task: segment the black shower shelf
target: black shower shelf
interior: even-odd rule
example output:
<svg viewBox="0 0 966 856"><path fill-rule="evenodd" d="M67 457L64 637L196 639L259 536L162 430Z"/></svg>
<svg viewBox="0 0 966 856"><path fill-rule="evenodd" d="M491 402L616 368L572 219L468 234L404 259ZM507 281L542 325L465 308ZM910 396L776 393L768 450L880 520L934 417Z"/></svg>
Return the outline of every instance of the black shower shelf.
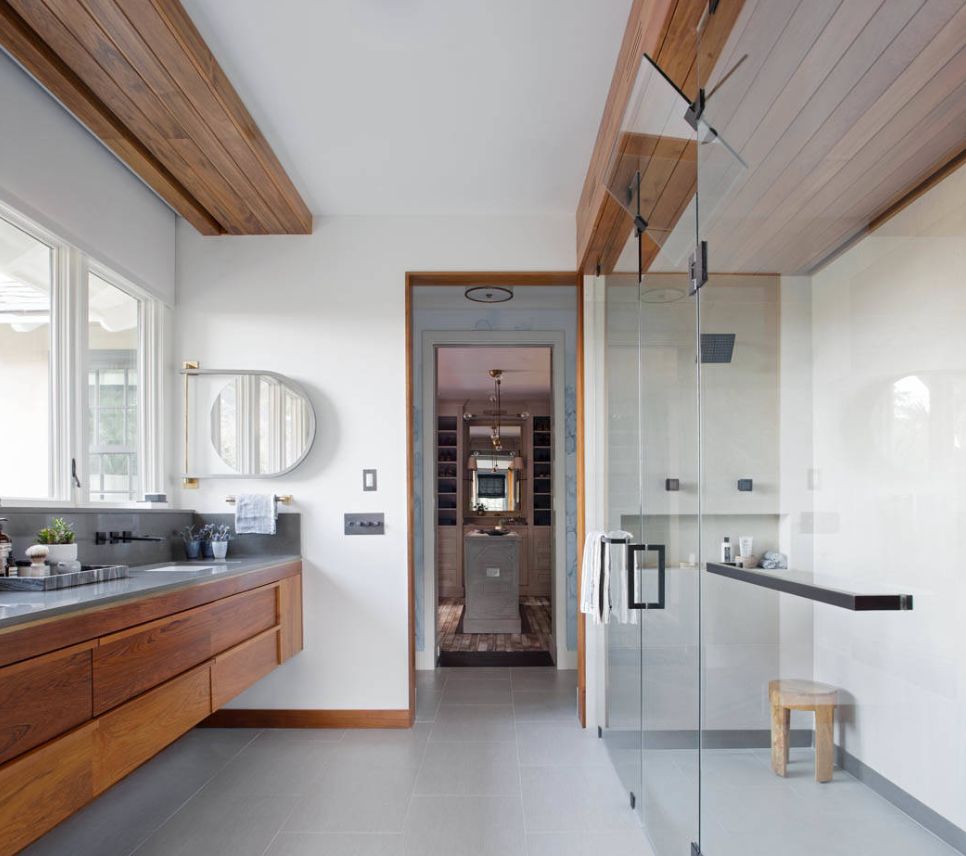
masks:
<svg viewBox="0 0 966 856"><path fill-rule="evenodd" d="M774 572L761 569L751 569L718 563L707 563L707 571L713 574L854 611L907 611L913 609L913 595L907 594L853 592L832 587L822 583L812 574L785 570Z"/></svg>

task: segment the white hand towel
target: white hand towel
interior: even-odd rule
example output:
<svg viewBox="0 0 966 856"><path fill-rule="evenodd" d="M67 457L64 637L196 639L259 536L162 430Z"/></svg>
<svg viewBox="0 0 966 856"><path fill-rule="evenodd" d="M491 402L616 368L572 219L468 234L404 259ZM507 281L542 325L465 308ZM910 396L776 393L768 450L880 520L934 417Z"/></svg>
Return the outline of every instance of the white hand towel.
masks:
<svg viewBox="0 0 966 856"><path fill-rule="evenodd" d="M241 494L236 497L235 520L235 530L237 534L265 534L272 535L276 534L276 528L277 508L275 494Z"/></svg>
<svg viewBox="0 0 966 856"><path fill-rule="evenodd" d="M632 593L629 589L630 579L627 562L628 552L625 544L621 544L614 559L609 579L613 582L613 593L612 601L616 620L622 624L636 624L639 620L639 611L630 607ZM621 539L629 543L634 539L630 533L623 531L609 532L607 536L615 540Z"/></svg>
<svg viewBox="0 0 966 856"><path fill-rule="evenodd" d="M601 612L599 598L600 575L603 569L601 565L601 543L605 533L601 531L592 531L587 534L584 546L581 570L581 593L580 612L591 616L595 624L601 623Z"/></svg>

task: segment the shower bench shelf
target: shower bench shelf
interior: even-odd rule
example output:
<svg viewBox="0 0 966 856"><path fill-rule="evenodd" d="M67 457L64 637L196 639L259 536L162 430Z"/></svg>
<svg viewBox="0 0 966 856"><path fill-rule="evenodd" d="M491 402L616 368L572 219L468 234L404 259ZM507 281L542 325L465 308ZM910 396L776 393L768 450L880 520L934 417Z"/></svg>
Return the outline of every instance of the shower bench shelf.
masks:
<svg viewBox="0 0 966 856"><path fill-rule="evenodd" d="M721 576L854 611L905 611L913 609L913 596L909 594L852 592L829 586L821 578L809 573L783 570L775 572L759 569L750 569L725 564L708 562L707 569L709 573Z"/></svg>

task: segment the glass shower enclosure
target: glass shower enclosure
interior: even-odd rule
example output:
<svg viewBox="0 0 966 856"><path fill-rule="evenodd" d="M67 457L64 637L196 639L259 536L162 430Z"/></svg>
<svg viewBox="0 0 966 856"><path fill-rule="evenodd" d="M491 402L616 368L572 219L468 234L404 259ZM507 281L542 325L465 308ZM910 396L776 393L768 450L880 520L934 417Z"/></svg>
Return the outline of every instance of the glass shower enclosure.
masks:
<svg viewBox="0 0 966 856"><path fill-rule="evenodd" d="M753 856L757 854L966 854L966 576L957 570L966 492L966 353L957 345L966 316L966 292L948 259L966 260L966 168L955 169L884 225L867 228L899 152L874 150L882 135L849 136L849 123L827 121L875 59L864 57L886 24L847 4L746 3L714 65L701 68L707 17L697 35L702 99L689 100L650 58L644 57L607 174L607 188L634 231L605 261L606 511L611 572L607 601L604 741L656 856ZM803 60L784 75L778 70L794 44L834 46L847 25L855 30L850 66L830 70ZM928 20L939 35L963 23L951 6ZM925 22L911 11L903 39L923 38Z"/></svg>

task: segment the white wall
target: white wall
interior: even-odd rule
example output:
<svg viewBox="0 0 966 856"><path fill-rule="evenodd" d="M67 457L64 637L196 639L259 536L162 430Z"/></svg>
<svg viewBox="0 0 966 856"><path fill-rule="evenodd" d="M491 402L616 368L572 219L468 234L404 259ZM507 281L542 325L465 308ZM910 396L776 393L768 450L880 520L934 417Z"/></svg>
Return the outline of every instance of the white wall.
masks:
<svg viewBox="0 0 966 856"><path fill-rule="evenodd" d="M848 700L839 739L846 750L962 828L966 826L966 584L962 566L966 537L966 308L966 169L962 168L815 276L812 283L814 414L814 464L821 479L815 495L814 558L816 571L835 577L848 588L872 584L915 595L913 612L853 613L820 605L815 606L815 677L843 688Z"/></svg>
<svg viewBox="0 0 966 856"><path fill-rule="evenodd" d="M408 707L407 520L404 275L407 270L565 270L573 267L573 217L372 217L318 219L312 236L202 238L183 222L178 225L176 360L198 359L203 367L268 369L292 376L308 390L318 412L319 436L307 461L289 476L271 481L203 481L199 491L180 491L180 504L206 511L225 511L224 495L245 490L293 493L303 517L305 651L232 703L241 707L337 709L398 709ZM348 538L343 535L343 512L385 511L386 536ZM362 468L379 469L379 492L362 493ZM180 425L181 413L171 413L172 426Z"/></svg>
<svg viewBox="0 0 966 856"><path fill-rule="evenodd" d="M175 214L41 87L4 53L0 54L0 199L171 305L174 299Z"/></svg>

